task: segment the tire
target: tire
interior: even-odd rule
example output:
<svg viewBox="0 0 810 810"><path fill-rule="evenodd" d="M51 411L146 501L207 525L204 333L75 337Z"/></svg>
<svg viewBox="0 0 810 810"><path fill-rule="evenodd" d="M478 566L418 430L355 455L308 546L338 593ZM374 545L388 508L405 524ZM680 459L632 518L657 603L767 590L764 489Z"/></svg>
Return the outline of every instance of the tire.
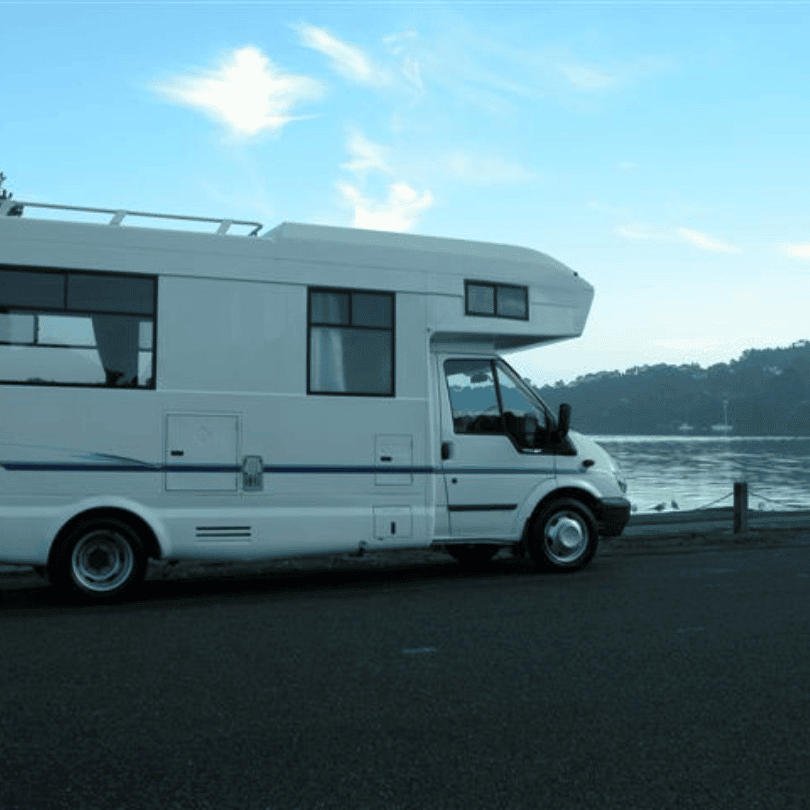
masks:
<svg viewBox="0 0 810 810"><path fill-rule="evenodd" d="M458 561L463 567L474 569L486 566L501 548L496 545L472 544L446 545L446 551Z"/></svg>
<svg viewBox="0 0 810 810"><path fill-rule="evenodd" d="M146 556L143 543L137 531L127 522L119 518L99 516L88 518L73 526L60 541L52 554L48 567L48 574L53 585L65 595L87 601L110 601L132 591L143 579L146 569Z"/></svg>
<svg viewBox="0 0 810 810"><path fill-rule="evenodd" d="M536 564L545 570L566 571L580 570L588 564L596 552L598 541L598 526L592 511L580 501L572 498L562 498L551 503L538 515L532 526L529 542L529 553Z"/></svg>

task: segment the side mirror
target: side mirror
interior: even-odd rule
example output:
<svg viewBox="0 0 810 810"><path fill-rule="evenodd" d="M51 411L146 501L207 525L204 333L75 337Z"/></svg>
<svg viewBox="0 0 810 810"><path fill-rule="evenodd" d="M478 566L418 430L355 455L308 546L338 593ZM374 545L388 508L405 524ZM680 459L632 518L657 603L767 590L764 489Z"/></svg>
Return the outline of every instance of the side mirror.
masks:
<svg viewBox="0 0 810 810"><path fill-rule="evenodd" d="M556 435L558 440L562 441L568 434L570 426L571 408L568 403L562 403L559 408L559 412Z"/></svg>

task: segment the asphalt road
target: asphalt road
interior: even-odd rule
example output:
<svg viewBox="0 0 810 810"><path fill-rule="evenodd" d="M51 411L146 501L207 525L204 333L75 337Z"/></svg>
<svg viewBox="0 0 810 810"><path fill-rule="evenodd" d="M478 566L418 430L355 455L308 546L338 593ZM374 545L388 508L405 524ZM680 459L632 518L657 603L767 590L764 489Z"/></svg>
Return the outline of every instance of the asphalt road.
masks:
<svg viewBox="0 0 810 810"><path fill-rule="evenodd" d="M651 555L598 556L587 570L573 575L540 575L517 561L503 560L488 574L462 573L451 563L317 573L150 582L136 601L109 607L60 606L49 589L31 584L0 590L0 808L142 809L431 808L800 808L810 803L810 558L807 547L734 549Z"/></svg>

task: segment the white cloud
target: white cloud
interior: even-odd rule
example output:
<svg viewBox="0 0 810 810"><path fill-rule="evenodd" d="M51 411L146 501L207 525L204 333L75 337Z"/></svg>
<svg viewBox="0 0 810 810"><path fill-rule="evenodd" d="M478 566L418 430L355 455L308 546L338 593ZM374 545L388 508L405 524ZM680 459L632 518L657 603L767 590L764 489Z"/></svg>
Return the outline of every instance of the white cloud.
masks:
<svg viewBox="0 0 810 810"><path fill-rule="evenodd" d="M374 65L362 50L356 46L337 38L326 29L306 24L298 24L293 26L304 45L325 55L330 58L334 70L345 78L358 83L376 85L386 84L388 79L384 71Z"/></svg>
<svg viewBox="0 0 810 810"><path fill-rule="evenodd" d="M810 259L810 243L803 244L783 244L779 245L780 251L785 255L792 258Z"/></svg>
<svg viewBox="0 0 810 810"><path fill-rule="evenodd" d="M388 186L388 198L384 201L375 201L365 197L357 187L347 183L341 182L336 185L346 201L354 207L354 226L367 229L397 231L407 231L412 227L419 215L433 204L433 196L429 190L420 195L406 183L401 182L393 183Z"/></svg>
<svg viewBox="0 0 810 810"><path fill-rule="evenodd" d="M382 41L390 54L399 57L399 68L389 69L375 61L361 48L337 37L327 29L302 23L292 26L299 36L302 44L330 58L332 70L355 83L377 87L396 87L398 83L397 73L412 90L416 90L420 95L424 90L421 63L409 50L409 46L418 38L416 32L411 30L385 36Z"/></svg>
<svg viewBox="0 0 810 810"><path fill-rule="evenodd" d="M153 90L173 102L203 111L225 125L236 135L251 136L264 131L277 131L293 120L300 120L304 116L295 116L290 113L299 103L320 98L324 92L323 84L306 76L285 73L256 47L246 46L229 51L218 68L201 70L196 74L180 74L162 82L150 83Z"/></svg>
<svg viewBox="0 0 810 810"><path fill-rule="evenodd" d="M401 181L390 182L387 187L387 199L376 200L366 194L358 185L342 181L337 183L337 187L343 198L354 210L353 224L357 227L381 230L404 231L410 229L420 214L433 204L433 195L428 189L420 195L408 183ZM395 165L391 148L374 142L365 137L358 129L348 137L347 149L352 159L341 166L354 174L358 182L365 184L368 174L380 174L390 177L400 174L401 167Z"/></svg>
<svg viewBox="0 0 810 810"><path fill-rule="evenodd" d="M342 168L348 169L356 174L363 174L370 171L376 171L390 175L394 173L391 163L390 148L371 141L358 131L354 131L349 137L347 148L352 158L350 162L342 164Z"/></svg>
<svg viewBox="0 0 810 810"><path fill-rule="evenodd" d="M422 98L428 85L434 90L460 98L478 107L499 115L512 115L525 103L546 103L550 94L561 95L563 101L624 88L640 80L673 70L672 61L657 57L641 57L631 61L602 61L584 57L568 48L545 47L529 41L512 29L479 31L453 15L425 40L412 28L384 35L373 51L341 38L328 29L303 22L292 26L302 45L327 56L332 70L354 83L381 88L411 91L416 102Z"/></svg>
<svg viewBox="0 0 810 810"><path fill-rule="evenodd" d="M741 252L739 248L730 244L721 242L704 233L680 227L677 230L678 235L686 241L702 249L716 252L737 253Z"/></svg>

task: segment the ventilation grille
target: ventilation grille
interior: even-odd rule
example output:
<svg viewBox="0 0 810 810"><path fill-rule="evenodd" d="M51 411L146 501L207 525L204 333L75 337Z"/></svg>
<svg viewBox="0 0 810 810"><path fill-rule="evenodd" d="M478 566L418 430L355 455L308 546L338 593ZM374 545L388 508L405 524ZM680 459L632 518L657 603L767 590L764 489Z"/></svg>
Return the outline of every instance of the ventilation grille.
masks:
<svg viewBox="0 0 810 810"><path fill-rule="evenodd" d="M252 539L252 526L242 526L222 525L220 526L199 526L195 527L195 534L197 539L204 540L225 540L229 539L240 540L248 540Z"/></svg>

